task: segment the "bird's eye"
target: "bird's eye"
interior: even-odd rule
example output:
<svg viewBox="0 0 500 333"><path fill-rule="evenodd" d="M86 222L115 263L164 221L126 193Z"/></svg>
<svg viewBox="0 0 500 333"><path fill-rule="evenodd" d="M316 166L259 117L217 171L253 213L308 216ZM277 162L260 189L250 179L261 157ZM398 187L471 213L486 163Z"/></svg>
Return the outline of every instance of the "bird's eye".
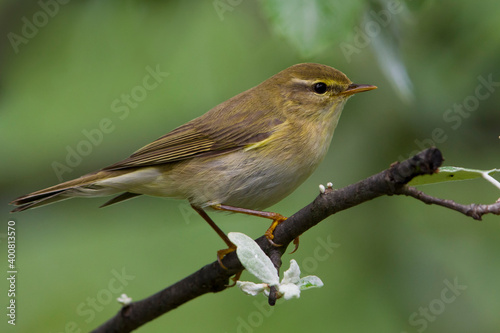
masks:
<svg viewBox="0 0 500 333"><path fill-rule="evenodd" d="M313 90L318 94L322 94L326 93L327 89L327 84L323 82L318 82L313 85Z"/></svg>

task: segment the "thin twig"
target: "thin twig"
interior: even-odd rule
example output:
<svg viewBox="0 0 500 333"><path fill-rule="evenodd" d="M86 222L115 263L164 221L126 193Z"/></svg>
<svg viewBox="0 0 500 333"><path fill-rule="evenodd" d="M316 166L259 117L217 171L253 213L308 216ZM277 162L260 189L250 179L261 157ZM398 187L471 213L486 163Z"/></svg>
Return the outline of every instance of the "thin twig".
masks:
<svg viewBox="0 0 500 333"><path fill-rule="evenodd" d="M465 205L457 203L451 200L436 198L422 192L413 187L404 187L400 189L398 194L410 196L430 205L433 204L445 207L454 210L463 214L471 217L477 220L482 220L482 216L486 214L491 214L500 215L500 201L495 202L497 203L487 205L485 204L473 204Z"/></svg>

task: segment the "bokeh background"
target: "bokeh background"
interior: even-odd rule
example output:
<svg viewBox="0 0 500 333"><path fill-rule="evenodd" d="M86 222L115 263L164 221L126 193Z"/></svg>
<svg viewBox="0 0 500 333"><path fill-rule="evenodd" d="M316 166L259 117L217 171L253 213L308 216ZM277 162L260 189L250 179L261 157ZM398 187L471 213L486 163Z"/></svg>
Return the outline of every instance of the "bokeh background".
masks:
<svg viewBox="0 0 500 333"><path fill-rule="evenodd" d="M318 185L332 181L336 188L348 185L387 168L393 162L435 143L442 151L448 165L485 169L500 168L500 5L497 0L348 1L248 1L244 0L188 1L4 1L0 3L0 118L1 258L3 274L7 271L6 222L16 221L17 251L16 327L6 324L7 280L1 281L2 331L33 332L86 332L100 325L120 309L115 299L123 292L137 300L150 296L212 261L223 244L213 231L183 201L144 197L103 209L96 208L107 199L79 199L9 216L8 202L16 197L101 168L126 157L135 150L238 93L257 84L292 64L313 61L339 68L355 82L374 84L380 89L354 97L347 103L328 156L315 173L295 193L269 209L289 216L318 195ZM322 331L349 332L497 332L500 325L500 218L487 215L481 223L454 212L402 197L383 197L332 216L302 236L300 251L284 256L285 263L294 257L305 273L320 276L326 286L303 293L302 298L267 307L265 297L250 298L234 288L218 294L204 295L140 328L138 332L284 332ZM427 193L465 203L493 203L499 196L499 190L482 180L422 186ZM255 238L263 234L269 223L252 217L211 214L224 231L241 231ZM144 89L144 79L154 70L161 72L154 88ZM253 280L246 271L242 279Z"/></svg>

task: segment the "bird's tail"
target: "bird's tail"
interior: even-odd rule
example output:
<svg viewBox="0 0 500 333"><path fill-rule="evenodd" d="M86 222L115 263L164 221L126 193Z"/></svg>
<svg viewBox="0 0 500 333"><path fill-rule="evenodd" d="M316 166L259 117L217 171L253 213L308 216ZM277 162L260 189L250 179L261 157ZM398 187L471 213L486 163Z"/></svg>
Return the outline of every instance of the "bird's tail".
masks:
<svg viewBox="0 0 500 333"><path fill-rule="evenodd" d="M100 185L99 182L108 178L117 176L128 172L124 171L111 171L101 171L82 176L82 177L72 180L44 189L22 196L12 201L10 204L17 206L12 212L18 212L67 199L74 197L94 197L105 196L125 192L109 201L101 206L106 206L115 203L134 197L141 194L130 193L123 190L106 186Z"/></svg>

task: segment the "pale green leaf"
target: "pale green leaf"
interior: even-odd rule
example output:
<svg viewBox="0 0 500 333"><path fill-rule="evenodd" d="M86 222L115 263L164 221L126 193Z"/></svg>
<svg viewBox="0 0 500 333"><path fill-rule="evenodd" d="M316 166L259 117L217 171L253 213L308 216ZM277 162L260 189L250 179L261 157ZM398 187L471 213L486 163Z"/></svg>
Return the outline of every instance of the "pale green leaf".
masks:
<svg viewBox="0 0 500 333"><path fill-rule="evenodd" d="M300 298L300 289L298 285L291 283L288 283L284 284L280 284L278 287L278 292L282 295L285 300L289 300L293 298Z"/></svg>
<svg viewBox="0 0 500 333"><path fill-rule="evenodd" d="M298 287L302 290L306 290L312 288L319 288L323 286L324 285L322 281L319 277L315 276L307 276L302 278L301 278L298 284Z"/></svg>
<svg viewBox="0 0 500 333"><path fill-rule="evenodd" d="M236 253L243 266L253 275L265 283L269 284L271 286L279 284L279 277L276 269L271 261L254 241L254 240L244 234L236 232L228 232L228 238L237 246Z"/></svg>
<svg viewBox="0 0 500 333"><path fill-rule="evenodd" d="M457 181L474 179L479 178L484 178L500 189L500 184L490 175L500 172L500 169L484 170L470 169L466 168L449 166L445 166L440 168L438 173L431 175L425 175L417 177L410 181L408 185L413 186L422 185L445 182L450 181Z"/></svg>
<svg viewBox="0 0 500 333"><path fill-rule="evenodd" d="M293 258L291 261L290 259L290 268L284 272L284 277L282 281L283 284L290 283L295 284L299 282L300 278L300 269L297 263Z"/></svg>
<svg viewBox="0 0 500 333"><path fill-rule="evenodd" d="M246 281L237 281L237 284L238 288L248 295L253 296L255 296L260 293L264 291L269 286L266 284L256 284L252 282Z"/></svg>

